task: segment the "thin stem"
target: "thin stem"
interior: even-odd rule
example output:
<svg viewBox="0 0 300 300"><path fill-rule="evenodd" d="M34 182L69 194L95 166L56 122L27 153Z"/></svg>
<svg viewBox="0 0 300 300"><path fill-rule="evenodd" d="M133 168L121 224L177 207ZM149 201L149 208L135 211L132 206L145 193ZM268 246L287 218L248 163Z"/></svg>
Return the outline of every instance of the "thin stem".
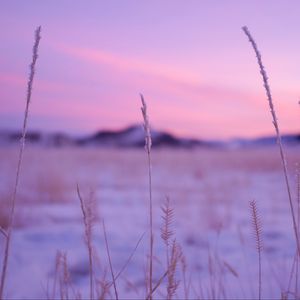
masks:
<svg viewBox="0 0 300 300"><path fill-rule="evenodd" d="M259 279L259 299L261 299L262 285L262 271L261 256L261 251L258 251L258 259L259 263L258 263Z"/></svg>
<svg viewBox="0 0 300 300"><path fill-rule="evenodd" d="M108 243L106 231L104 219L103 218L102 222L104 234L106 247L108 259L109 261L110 270L112 278L114 288L115 296L116 300L118 300L118 294L116 284L116 282L113 270L111 259Z"/></svg>
<svg viewBox="0 0 300 300"><path fill-rule="evenodd" d="M167 270L158 281L156 285L154 286L153 290L150 291L146 298L147 299L149 299L155 291L161 284L168 274L169 272L169 270Z"/></svg>
<svg viewBox="0 0 300 300"><path fill-rule="evenodd" d="M250 206L252 217L254 233L256 242L256 246L258 254L258 289L259 299L261 299L262 287L262 269L261 254L262 248L261 229L261 225L256 204L257 203L253 200L254 201L250 201Z"/></svg>
<svg viewBox="0 0 300 300"><path fill-rule="evenodd" d="M150 267L149 273L150 277L149 276L150 284L150 291L152 291L152 284L153 278L152 280L153 272L153 245L154 241L153 232L153 214L152 195L152 183L151 164L151 154L149 151L148 156L148 160L149 188L149 202L150 222ZM152 300L152 292L150 292L150 300Z"/></svg>
<svg viewBox="0 0 300 300"><path fill-rule="evenodd" d="M1 226L0 229L0 233L2 233L5 238L9 237L7 235L7 233Z"/></svg>
<svg viewBox="0 0 300 300"><path fill-rule="evenodd" d="M299 236L300 228L300 171L299 166L297 163L296 175L297 197L297 230ZM297 254L296 261L296 277L295 282L296 280L295 287L295 294L297 298L298 296L298 285L299 275L298 277L299 271L299 257Z"/></svg>
<svg viewBox="0 0 300 300"><path fill-rule="evenodd" d="M153 215L152 192L152 182L151 165L152 167L151 160L151 151L152 141L151 136L150 125L148 116L147 111L147 106L142 94L140 94L141 98L142 106L141 108L144 121L145 139L145 149L147 153L148 163L148 169L149 191L149 214L150 236L150 242L149 240L150 247L150 251L149 274L149 299L152 300L152 296L153 276L153 246L154 242L153 227Z"/></svg>
<svg viewBox="0 0 300 300"><path fill-rule="evenodd" d="M252 37L247 27L245 25L242 29L248 38L254 50L260 70L261 76L262 74L263 83L266 93L269 104L270 111L272 116L273 123L277 137L277 141L279 146L279 150L281 158L283 169L286 185L288 195L290 210L292 218L293 227L297 245L298 255L300 255L300 244L298 234L296 218L292 200L291 190L289 181L288 177L288 173L287 164L283 148L281 134L279 128L278 122L272 99L270 87L268 81L268 77L262 61L261 55L258 49L257 45L255 41Z"/></svg>
<svg viewBox="0 0 300 300"><path fill-rule="evenodd" d="M18 189L20 173L23 156L25 145L25 141L27 130L27 126L29 110L31 99L33 83L35 71L36 62L38 58L38 51L39 43L41 38L40 34L41 30L41 26L38 26L35 32L35 40L33 48L33 52L32 61L30 65L30 71L27 85L26 104L25 113L23 122L22 135L20 142L20 146L18 159L14 189L11 201L11 209L9 219L9 225L7 231L7 235L4 252L3 262L2 267L0 289L0 299L3 299L3 294L5 283L7 271L8 261L10 248L10 244L15 214L16 198Z"/></svg>
<svg viewBox="0 0 300 300"><path fill-rule="evenodd" d="M93 261L93 257L92 236L92 223L91 225L92 220L92 216L88 214L87 209L86 211L86 206L82 197L80 191L79 185L77 183L77 192L80 203L83 216L83 220L85 229L85 234L87 249L88 250L89 262L90 288L90 299L93 300L94 298L94 278ZM91 212L90 208L88 212Z"/></svg>
<svg viewBox="0 0 300 300"><path fill-rule="evenodd" d="M125 263L121 269L117 274L115 277L115 281L117 280L124 271L128 265L136 251L145 234L144 232L139 239L135 247ZM112 284L114 283L112 283L108 285L108 289Z"/></svg>

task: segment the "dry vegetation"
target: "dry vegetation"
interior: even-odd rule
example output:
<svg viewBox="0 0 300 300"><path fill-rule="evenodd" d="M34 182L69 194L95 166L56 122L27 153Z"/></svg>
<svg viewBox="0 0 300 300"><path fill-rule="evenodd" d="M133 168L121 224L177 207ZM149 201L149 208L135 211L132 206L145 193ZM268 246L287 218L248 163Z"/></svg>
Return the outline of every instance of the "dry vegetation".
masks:
<svg viewBox="0 0 300 300"><path fill-rule="evenodd" d="M3 243L3 259L1 276L0 299L5 295L5 282L10 254L10 246L13 229L21 218L15 211L17 195L19 204L23 206L28 224L22 227L42 224L48 220L40 209L44 205L48 208L52 205L71 205L76 201L81 210L81 216L87 253L88 293L82 294L72 277L75 267L70 265L67 252L58 250L50 283L45 289L45 298L76 299L87 297L91 299L118 298L131 297L151 299L162 298L224 299L232 297L263 297L265 289L272 289L274 282L278 283L276 297L297 299L299 280L299 205L299 174L296 182L291 184L286 159L287 154L291 167L299 161L299 148L290 148L285 154L283 147L267 76L257 47L247 28L243 27L255 51L266 91L278 141L279 151L273 147L247 150L183 150L164 149L155 151L151 150L151 133L146 103L142 97L142 115L144 122L146 155L139 150L110 150L65 148L61 149L46 149L32 148L23 156L30 99L41 28L37 29L27 93L27 98L22 138L20 149L0 148L0 158L6 170L17 169L17 174L3 171L1 175L5 180L1 191L1 208L0 220ZM286 234L293 231L295 236L294 251L289 267L279 279L275 263L271 272L267 270L263 260L273 246L272 234ZM229 261L226 245L221 245L222 234L227 242L238 242L232 237L238 233L238 240L242 255L246 256L249 242L245 236L245 228L249 227L252 219L258 258L256 271L252 268L242 270L236 261ZM288 192L287 197L293 226L274 230L280 208L286 208L286 202L282 201L285 188ZM133 279L126 273L135 259L140 263L139 281ZM262 176L276 177L276 187L262 186ZM116 251L118 238L126 252L126 257L121 263ZM95 243L96 232L101 233L104 243L99 256ZM261 212L254 201L250 201L250 212L245 209L245 203L254 198L259 198ZM185 247L201 255L201 263L185 251ZM273 197L272 201L263 199L263 188ZM263 276L264 271L274 276L274 281ZM12 187L12 197L8 202L6 197L11 191L4 186ZM253 272L258 281L257 287L253 289ZM112 238L116 228L122 232L120 236ZM99 198L101 214L99 218L97 205ZM142 259L138 247L143 247L144 255ZM261 226L260 214L266 216ZM19 173L24 158L23 173ZM23 190L18 193L19 181ZM279 175L283 166L283 177ZM79 214L75 214L75 220L79 219ZM265 213L271 208L273 213ZM288 282L280 282L288 277ZM123 197L121 205L118 198Z"/></svg>
<svg viewBox="0 0 300 300"><path fill-rule="evenodd" d="M155 283L162 277L169 264L165 247L166 232L172 232L184 255L179 258L180 264L176 263L178 288L177 295L183 295L184 283L181 260L186 260L186 289L191 298L201 294L197 286L192 288L189 282L191 276L197 281L197 273L201 274L203 287L210 286L210 293L202 291L204 298L211 298L219 293L220 267L221 263L223 274L234 282L247 277L241 267L238 262L240 258L231 258L230 253L220 245L218 250L222 253L215 254L214 243L219 239L225 243L227 238L235 249L239 246L241 255L251 256L255 248L255 242L252 238L251 216L248 207L249 201L255 197L259 210L263 211L263 236L282 235L290 235L291 227L282 218L287 208L277 148L271 147L267 149L242 150L238 149L225 151L217 150L196 150L192 151L164 149L152 151L153 189L155 248L158 252L154 257ZM131 272L135 272L143 277L145 273L135 270L136 263L143 265L142 255L145 255L147 242L146 235L142 238L136 251L134 249L138 241L147 229L147 185L147 172L145 168L145 151L131 149L126 151L101 149L49 149L27 148L23 167L30 169L30 176L23 174L20 179L23 191L31 191L25 198L19 197L16 221L21 217L21 228L51 227L54 222L62 228L69 224L80 224L85 227L80 214L80 204L76 191L76 183L80 182L83 198L88 204L90 199L90 187L94 192L93 196L98 205L92 212L100 214L95 216L93 246L95 258L95 295L102 294L109 298L109 290L114 295L107 257L105 243L99 244L99 240L105 238L100 220L105 217L108 243L114 272L118 273L134 250L133 255L122 274L117 279L118 294L120 298L129 289L131 297L142 297L144 286ZM43 170L49 168L62 179L63 191L60 197L55 188L52 195L51 187L47 192L53 201L41 201L39 197L40 191L35 183ZM13 168L16 162L17 149L7 149L1 148L0 153L1 162L11 156L3 170ZM283 256L286 246L276 243L288 241L280 240L267 240L262 257L271 257L275 245ZM287 153L291 167L299 160L299 148L289 148ZM154 298L162 298L168 291L166 286L171 279L166 275ZM76 262L69 258L70 272L70 280L76 278ZM75 211L64 216L50 210L58 205L61 210ZM126 245L124 254L120 255L117 240ZM215 286L206 282L207 278L206 272L211 272L211 280L215 280ZM172 236L169 245L169 261L172 255ZM168 210L173 210L174 214L168 213L168 221L162 219ZM11 191L2 189L1 199ZM270 287L264 287L261 294L268 293ZM253 282L256 269L250 269ZM57 179L49 176L49 187L54 186L50 181ZM83 247L84 243L78 239L78 248ZM281 277L282 291L287 289ZM200 259L192 258L195 250ZM296 180L292 186L296 196ZM165 195L169 196L170 201L167 206ZM72 256L73 249L68 249L67 254ZM53 254L47 257L51 261L55 252L53 248ZM262 270L269 273L265 263ZM228 284L228 294L233 288ZM55 294L60 298L58 287ZM291 179L295 170L291 170ZM88 251L81 254L88 256ZM40 161L47 162L41 166ZM54 164L58 161L64 162L60 164ZM239 277L233 276L234 271ZM31 161L28 167L26 161ZM10 181L8 175L5 180ZM99 257L101 265L97 263ZM163 227L165 234L161 233Z"/></svg>

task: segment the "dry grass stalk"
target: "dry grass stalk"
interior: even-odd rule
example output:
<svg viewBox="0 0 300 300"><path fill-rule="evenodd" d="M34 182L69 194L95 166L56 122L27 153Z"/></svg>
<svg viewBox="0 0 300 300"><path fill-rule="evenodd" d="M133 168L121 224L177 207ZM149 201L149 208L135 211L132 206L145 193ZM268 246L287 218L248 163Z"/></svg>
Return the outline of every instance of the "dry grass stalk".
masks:
<svg viewBox="0 0 300 300"><path fill-rule="evenodd" d="M220 259L218 254L215 249L214 251L209 248L208 249L208 259L209 283L210 287L207 290L209 297L213 299L227 299L227 297L224 283L225 267L223 263Z"/></svg>
<svg viewBox="0 0 300 300"><path fill-rule="evenodd" d="M80 291L76 291L72 283L68 265L67 256L67 252L57 251L56 258L55 274L53 290L53 294L51 299L57 299L56 290L57 282L58 280L59 286L59 292L60 298L61 300L76 299L82 299Z"/></svg>
<svg viewBox="0 0 300 300"><path fill-rule="evenodd" d="M296 165L296 180L297 196L298 212L298 230L300 227L300 166L298 162Z"/></svg>
<svg viewBox="0 0 300 300"><path fill-rule="evenodd" d="M174 216L174 210L170 205L170 200L167 196L165 202L161 208L163 215L162 213L163 224L161 228L161 237L164 242L166 246L167 264L168 267L170 263L169 252L169 250L170 240L174 234L172 227Z"/></svg>
<svg viewBox="0 0 300 300"><path fill-rule="evenodd" d="M52 294L52 299L54 299L56 295L57 282L57 278L59 274L60 262L60 258L61 260L62 253L58 250L56 254L55 261L55 267L54 278Z"/></svg>
<svg viewBox="0 0 300 300"><path fill-rule="evenodd" d="M164 205L161 207L163 215L162 213L163 224L161 228L161 237L166 247L167 271L168 269L167 284L167 299L172 299L178 286L179 282L175 279L176 268L181 257L181 250L178 244L173 239L171 250L170 249L171 238L173 237L174 233L172 229L173 222L174 216L174 210L170 204L170 200L167 196Z"/></svg>
<svg viewBox="0 0 300 300"><path fill-rule="evenodd" d="M62 300L64 299L68 300L69 298L69 291L70 277L68 269L67 256L66 252L61 255L61 264L62 270L60 278L60 284L61 298Z"/></svg>
<svg viewBox="0 0 300 300"><path fill-rule="evenodd" d="M215 274L216 274L214 262L213 260L211 251L209 249L208 258L208 267L209 277L210 283L209 281L210 286L210 290L207 291L210 293L210 297L213 299L216 299L217 297L216 288L216 284L217 282Z"/></svg>
<svg viewBox="0 0 300 300"><path fill-rule="evenodd" d="M261 261L262 243L261 231L262 229L261 224L255 200L251 200L253 201L250 201L250 207L254 232L255 239L256 243L256 247L258 254L258 275L259 273L258 282L258 289L259 299L261 299L262 285L262 265Z"/></svg>
<svg viewBox="0 0 300 300"><path fill-rule="evenodd" d="M115 298L118 299L118 294L117 289L115 276L113 270L111 259L109 248L107 237L105 223L103 219L102 221L103 229L105 240L106 249L109 262L109 265L112 278L114 289L115 294Z"/></svg>
<svg viewBox="0 0 300 300"><path fill-rule="evenodd" d="M99 286L100 284L101 289L97 298L100 300L102 300L106 299L106 296L109 292L109 286L108 288L109 283L105 281L101 281L103 280L99 281L98 280Z"/></svg>
<svg viewBox="0 0 300 300"><path fill-rule="evenodd" d="M144 122L145 140L145 149L147 153L148 162L149 192L149 214L150 236L150 242L149 240L150 248L149 273L149 299L152 300L153 280L153 246L154 242L153 229L153 215L152 192L152 185L151 162L151 149L152 143L150 127L149 119L147 111L147 106L142 94L141 95L140 94L141 98L142 105L141 109Z"/></svg>
<svg viewBox="0 0 300 300"><path fill-rule="evenodd" d="M41 26L38 26L35 32L35 40L33 48L33 52L32 61L30 65L30 71L27 85L26 104L25 112L22 131L22 136L20 142L20 147L15 180L14 189L11 201L11 209L9 217L10 217L9 225L6 234L6 240L2 267L0 289L0 299L3 299L3 295L8 263L12 230L14 222L16 199L18 188L21 167L25 145L25 141L27 130L27 126L29 110L31 99L33 83L35 71L36 62L38 58L38 50L39 44L41 37Z"/></svg>
<svg viewBox="0 0 300 300"><path fill-rule="evenodd" d="M285 155L283 148L282 140L277 118L273 103L270 87L268 81L268 77L262 61L261 55L258 49L257 45L255 41L252 37L247 27L245 25L242 29L248 38L254 50L260 70L261 76L262 74L263 83L267 96L268 101L272 117L273 123L277 137L283 169L287 190L289 202L290 210L292 218L293 225L297 246L298 254L300 257L300 245L298 232L297 228L296 215L294 210L292 198L290 185L288 175L287 163Z"/></svg>
<svg viewBox="0 0 300 300"><path fill-rule="evenodd" d="M8 237L7 233L1 226L0 228L0 232L6 239Z"/></svg>
<svg viewBox="0 0 300 300"><path fill-rule="evenodd" d="M70 275L69 273L67 260L67 256L66 252L57 251L55 262L55 267L54 282L53 286L52 297L49 299L56 299L57 297L56 292L57 282L59 278L59 294L60 299L65 300L70 299L69 290L71 283ZM75 297L75 292L72 297L72 299L78 298L79 297Z"/></svg>
<svg viewBox="0 0 300 300"><path fill-rule="evenodd" d="M224 261L223 260L223 264L228 271L235 277L237 278L239 277L238 273L228 262Z"/></svg>
<svg viewBox="0 0 300 300"><path fill-rule="evenodd" d="M300 229L300 168L298 162L296 165L296 186L297 192L296 190L297 208L297 229L298 235L299 237ZM296 269L295 288L295 294L297 298L298 296L298 290L299 272L299 257L296 252Z"/></svg>
<svg viewBox="0 0 300 300"><path fill-rule="evenodd" d="M184 253L182 253L180 261L181 263L181 267L183 279L184 292L185 298L187 300L189 297L189 287L187 283L186 272L187 274L187 264L185 256L182 254Z"/></svg>
<svg viewBox="0 0 300 300"><path fill-rule="evenodd" d="M107 271L105 268L104 274L103 272L102 278L97 280L97 299L102 300L107 299L106 295L107 296L109 294L110 288L109 282L106 279Z"/></svg>
<svg viewBox="0 0 300 300"><path fill-rule="evenodd" d="M291 288L294 277L295 275L295 281L296 287L294 295L295 294L296 296L297 284L297 264L298 254L296 250L293 261L291 270L289 276L288 284L287 286L287 290L284 292L288 294L293 294L293 291L292 293ZM295 274L296 272L296 276Z"/></svg>
<svg viewBox="0 0 300 300"><path fill-rule="evenodd" d="M299 271L299 257L298 252L297 250L294 256L292 267L289 276L288 284L286 293L295 295L295 298L299 299L298 295L298 291ZM296 163L296 184L297 212L297 227L298 233L299 235L300 221L300 172L298 163ZM293 281L294 278L295 287L295 291L293 292L292 293L291 288Z"/></svg>
<svg viewBox="0 0 300 300"><path fill-rule="evenodd" d="M140 296L139 290L135 283L128 279L129 278L124 277L121 279L123 279L126 285L126 289L129 290L130 290L134 291L137 296Z"/></svg>
<svg viewBox="0 0 300 300"><path fill-rule="evenodd" d="M168 276L167 295L167 299L172 299L178 287L179 283L179 282L176 278L176 270L182 254L181 250L179 246L176 241L175 239L172 244L171 252L170 263L168 267Z"/></svg>
<svg viewBox="0 0 300 300"><path fill-rule="evenodd" d="M115 281L119 278L126 268L131 260L137 249L145 234L144 232L139 239L135 247L128 258L123 266L120 270L115 277ZM109 286L110 288L113 283L113 281L110 285L109 283Z"/></svg>
<svg viewBox="0 0 300 300"><path fill-rule="evenodd" d="M148 299L153 296L150 295L154 295L153 294L159 287L162 283L164 279L165 279L168 274L168 269L160 278L157 283L152 290L153 291L149 291L149 293L147 295L146 299Z"/></svg>
<svg viewBox="0 0 300 300"><path fill-rule="evenodd" d="M143 282L145 289L145 299L148 300L149 288L149 255L146 255L143 265L142 264L143 270Z"/></svg>
<svg viewBox="0 0 300 300"><path fill-rule="evenodd" d="M92 205L92 194L89 198L89 202L87 203L86 204L82 197L80 191L78 183L77 185L77 191L78 197L80 201L81 209L83 217L84 226L85 230L85 239L88 251L89 260L89 264L90 286L90 300L94 299L94 278L93 261L93 257L92 236L92 229L94 221L94 217Z"/></svg>
<svg viewBox="0 0 300 300"><path fill-rule="evenodd" d="M220 259L217 253L216 252L215 256L217 264L219 270L218 283L218 289L219 293L218 298L227 299L227 296L225 286L225 282L224 284L225 278L224 280L225 274L225 267L221 260Z"/></svg>

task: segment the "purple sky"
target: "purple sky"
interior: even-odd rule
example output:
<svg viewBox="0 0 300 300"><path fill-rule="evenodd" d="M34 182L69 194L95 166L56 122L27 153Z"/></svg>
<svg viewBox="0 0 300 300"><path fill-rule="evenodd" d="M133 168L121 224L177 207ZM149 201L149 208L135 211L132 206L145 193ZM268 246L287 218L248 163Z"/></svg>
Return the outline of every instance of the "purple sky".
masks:
<svg viewBox="0 0 300 300"><path fill-rule="evenodd" d="M42 25L42 37L29 121L30 129L76 133L87 133L102 128L119 128L141 121L139 92L143 93L149 107L150 118L153 128L168 130L179 135L208 138L227 138L239 136L254 136L274 133L268 106L252 48L241 30L241 26L247 25L258 43L268 73L280 124L284 132L299 132L300 109L298 104L300 93L300 1L294 1L89 1L27 1L0 1L0 8L0 119L0 128L19 129L23 118L26 83L33 42L33 32L38 25Z"/></svg>

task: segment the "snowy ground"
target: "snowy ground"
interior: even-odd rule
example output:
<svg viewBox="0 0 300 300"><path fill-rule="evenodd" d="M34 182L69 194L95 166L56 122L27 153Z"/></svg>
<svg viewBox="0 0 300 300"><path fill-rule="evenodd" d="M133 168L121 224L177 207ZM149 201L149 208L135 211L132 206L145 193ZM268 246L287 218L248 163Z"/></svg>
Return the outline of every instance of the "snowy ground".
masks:
<svg viewBox="0 0 300 300"><path fill-rule="evenodd" d="M257 297L257 258L248 201L255 199L260 213L263 237L263 297L279 299L282 292L287 291L295 249L286 189L277 148L270 147L265 149L239 150L197 150L193 151L164 149L153 151L153 184L155 243L154 281L158 280L165 271L166 259L165 248L160 236L162 221L161 207L166 196L170 197L175 213L173 229L187 261L186 281L190 298L246 298ZM71 279L75 289L80 290L83 297L88 297L88 257L84 239L84 231L79 201L76 194L76 182L86 196L93 191L97 205L95 210L99 220L94 224L94 247L97 252L95 263L99 278L107 271L106 280L111 281L100 219L104 217L114 270L118 272L132 252L139 238L146 232L130 263L117 281L120 298L145 298L145 272L148 249L148 177L146 154L141 150L59 149L27 148L25 154L18 197L16 226L13 236L6 292L8 298L36 299L45 298L52 293L55 270L55 256L57 250L66 251ZM0 224L5 227L7 204L13 187L18 149L2 148L0 152L0 190L1 202ZM300 148L289 148L288 153L292 189L296 196L295 173L295 163L300 161ZM183 298L184 282L180 263L177 276L180 282L176 298ZM155 293L155 298L165 298L165 288L164 283ZM114 297L113 288L107 298ZM1 236L1 247L4 242Z"/></svg>

